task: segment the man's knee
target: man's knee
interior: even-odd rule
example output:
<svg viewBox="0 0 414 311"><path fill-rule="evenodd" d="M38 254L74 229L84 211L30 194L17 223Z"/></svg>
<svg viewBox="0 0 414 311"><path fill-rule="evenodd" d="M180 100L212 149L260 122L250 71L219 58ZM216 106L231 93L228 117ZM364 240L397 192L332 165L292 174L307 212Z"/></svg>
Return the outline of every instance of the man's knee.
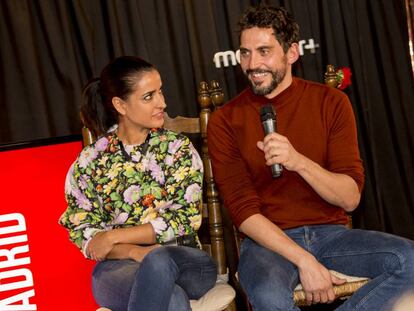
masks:
<svg viewBox="0 0 414 311"><path fill-rule="evenodd" d="M282 311L298 310L294 305L294 303L291 290L287 288L283 288L279 287L277 290L274 286L267 284L256 284L250 287L247 293L250 302L255 310L259 310L264 311L269 310L284 310Z"/></svg>
<svg viewBox="0 0 414 311"><path fill-rule="evenodd" d="M405 247L401 249L400 250L401 258L401 266L404 274L407 274L410 278L412 284L414 284L414 241L409 247Z"/></svg>
<svg viewBox="0 0 414 311"><path fill-rule="evenodd" d="M391 274L395 274L400 275L398 276L407 280L407 284L414 288L414 243L410 243L404 244L406 245L401 245L393 251L390 255L386 257L386 260L384 264L386 271Z"/></svg>

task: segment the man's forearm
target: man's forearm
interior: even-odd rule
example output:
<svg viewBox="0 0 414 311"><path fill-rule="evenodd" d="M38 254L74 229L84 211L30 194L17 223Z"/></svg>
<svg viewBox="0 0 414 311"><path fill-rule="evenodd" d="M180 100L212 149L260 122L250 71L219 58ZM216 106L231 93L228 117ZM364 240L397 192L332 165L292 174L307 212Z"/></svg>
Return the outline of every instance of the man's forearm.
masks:
<svg viewBox="0 0 414 311"><path fill-rule="evenodd" d="M340 207L349 212L354 210L358 206L360 199L360 193L356 182L348 175L330 172L301 154L302 159L301 159L299 167L296 171L323 199L332 204Z"/></svg>
<svg viewBox="0 0 414 311"><path fill-rule="evenodd" d="M279 254L299 267L305 262L310 259L314 259L313 255L308 252L298 245L292 240L277 226L261 214L255 214L244 220L238 229L259 244Z"/></svg>

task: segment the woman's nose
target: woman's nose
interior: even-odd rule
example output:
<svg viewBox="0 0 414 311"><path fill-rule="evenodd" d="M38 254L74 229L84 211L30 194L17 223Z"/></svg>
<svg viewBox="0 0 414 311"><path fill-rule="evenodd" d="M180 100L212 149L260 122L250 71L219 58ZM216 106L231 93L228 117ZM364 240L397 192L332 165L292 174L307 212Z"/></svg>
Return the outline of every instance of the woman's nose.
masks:
<svg viewBox="0 0 414 311"><path fill-rule="evenodd" d="M159 94L159 97L157 103L157 107L161 108L165 108L167 106L165 100L164 96L163 94Z"/></svg>

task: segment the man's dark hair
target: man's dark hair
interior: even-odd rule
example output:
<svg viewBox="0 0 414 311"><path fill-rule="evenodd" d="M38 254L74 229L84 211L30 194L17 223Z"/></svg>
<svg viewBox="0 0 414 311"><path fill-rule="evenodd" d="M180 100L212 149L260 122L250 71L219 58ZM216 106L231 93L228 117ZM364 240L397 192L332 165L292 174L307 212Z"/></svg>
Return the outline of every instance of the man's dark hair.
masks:
<svg viewBox="0 0 414 311"><path fill-rule="evenodd" d="M291 14L281 7L263 5L261 6L248 8L241 17L238 24L239 40L241 35L242 31L255 27L262 28L272 28L275 36L277 40L281 45L285 53L287 52L291 45L291 44L299 41L299 26Z"/></svg>

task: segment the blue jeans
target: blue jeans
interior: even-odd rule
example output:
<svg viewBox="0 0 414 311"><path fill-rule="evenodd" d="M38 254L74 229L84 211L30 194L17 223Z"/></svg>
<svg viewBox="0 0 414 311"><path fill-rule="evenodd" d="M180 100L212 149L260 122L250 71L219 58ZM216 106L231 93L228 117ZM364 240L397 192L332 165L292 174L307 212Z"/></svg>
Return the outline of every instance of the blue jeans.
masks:
<svg viewBox="0 0 414 311"><path fill-rule="evenodd" d="M189 299L198 299L214 286L217 276L216 265L208 254L198 249L180 246L164 246L155 249L148 254L141 263L130 260L109 260L97 263L93 272L92 286L95 299L98 304L109 308L113 311L149 311L166 310L173 311L191 311Z"/></svg>
<svg viewBox="0 0 414 311"><path fill-rule="evenodd" d="M414 290L414 242L410 240L380 232L347 228L341 225L319 225L315 226L307 226L286 230L286 234L299 245L314 255L318 261L327 268L350 275L369 277L371 281L355 293L337 309L342 311L349 310L366 310L371 311L390 310L389 304L406 291ZM298 270L296 266L281 256L259 245L247 237L242 243L238 270L241 283L255 311L278 310L288 311L301 309L294 306L293 297L293 290L299 282Z"/></svg>

